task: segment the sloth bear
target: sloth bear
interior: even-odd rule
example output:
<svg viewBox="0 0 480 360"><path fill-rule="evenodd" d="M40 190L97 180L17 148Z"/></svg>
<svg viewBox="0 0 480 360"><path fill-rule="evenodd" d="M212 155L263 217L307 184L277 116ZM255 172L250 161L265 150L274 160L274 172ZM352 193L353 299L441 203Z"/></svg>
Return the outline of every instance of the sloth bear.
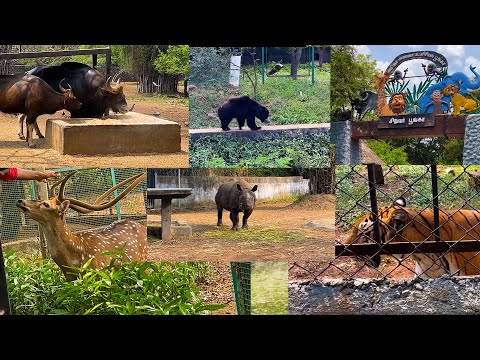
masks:
<svg viewBox="0 0 480 360"><path fill-rule="evenodd" d="M230 130L229 125L233 118L237 118L240 131L244 125L246 119L248 127L252 130L258 130L262 128L255 125L255 117L259 118L263 123L268 124L270 123L268 119L269 113L268 109L257 102L251 99L247 96L241 96L243 97L229 99L222 105L218 109L218 116L221 122L221 126L224 131Z"/></svg>

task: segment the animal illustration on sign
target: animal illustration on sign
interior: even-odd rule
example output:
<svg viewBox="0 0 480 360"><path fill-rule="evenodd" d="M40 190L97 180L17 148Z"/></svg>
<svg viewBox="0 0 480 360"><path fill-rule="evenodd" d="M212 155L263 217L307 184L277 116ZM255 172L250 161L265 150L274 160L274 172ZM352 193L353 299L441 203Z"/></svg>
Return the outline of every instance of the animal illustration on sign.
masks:
<svg viewBox="0 0 480 360"><path fill-rule="evenodd" d="M459 87L457 84L453 84L446 87L442 89L443 94L450 97L452 105L454 110L453 115L459 115L461 111L461 108L464 108L465 112L471 112L477 110L479 107L477 103L473 99L467 98L459 93Z"/></svg>
<svg viewBox="0 0 480 360"><path fill-rule="evenodd" d="M442 100L443 96L442 91L438 90L434 90L430 97L433 100L426 105L426 109L430 108L429 107L429 106L433 106L433 111L431 111L435 114L443 114L442 107L444 105L448 107L449 107L449 103L446 102Z"/></svg>
<svg viewBox="0 0 480 360"><path fill-rule="evenodd" d="M405 114L407 93L394 93L390 94L390 99L388 103L389 104L384 105L381 112L381 116L388 116L401 115Z"/></svg>
<svg viewBox="0 0 480 360"><path fill-rule="evenodd" d="M433 92L439 90L444 94L442 106L442 112L449 112L449 105L452 101L452 95L458 94L467 99L471 90L475 90L480 88L480 76L473 65L470 65L470 69L475 76L475 78L472 82L467 75L461 72L457 72L451 75L446 76L439 82L430 86L418 101L419 108L421 113L432 113L434 108L430 105ZM466 112L472 111L474 107L471 102L467 101L467 106L469 110L465 109ZM463 106L459 103L466 103L460 96L455 101L461 106ZM458 89L452 87L448 87L453 85L457 85ZM476 103L473 99L469 99Z"/></svg>

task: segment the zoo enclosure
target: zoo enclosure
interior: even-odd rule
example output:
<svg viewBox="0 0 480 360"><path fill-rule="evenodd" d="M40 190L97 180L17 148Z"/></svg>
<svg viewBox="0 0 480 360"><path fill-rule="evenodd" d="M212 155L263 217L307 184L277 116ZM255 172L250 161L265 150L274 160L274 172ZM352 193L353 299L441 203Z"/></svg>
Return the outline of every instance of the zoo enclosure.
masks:
<svg viewBox="0 0 480 360"><path fill-rule="evenodd" d="M336 259L315 274L315 278L338 277L344 278L363 277L379 277L383 278L399 276L403 270L413 275L412 264L408 264L416 254L428 255L433 263L424 273L435 265L441 265L438 259L449 253L471 253L475 256L480 254L480 213L475 209L480 208L480 174L468 171L472 166L459 166L460 170L449 169L449 174L439 175L437 165L406 167L414 169L415 174L409 177L401 173L401 167L389 166L383 173L386 183L395 183L394 188L378 184L378 180L375 176L374 165L361 166L342 166L341 174L337 174L337 205L336 214L337 238L335 248ZM393 205L398 197L410 198L414 204L406 204L405 208L414 208L418 211L414 217L405 224L396 229L382 221L382 227L394 232L401 241L387 242L380 236L378 212L380 207ZM345 237L344 230L352 230L354 222L362 216L370 213L373 223L373 237L368 239L367 243L358 243L344 244L339 238ZM382 272L372 266L379 255L390 255L397 264L385 266L386 271ZM446 241L439 232L446 233L448 224L464 232L463 236L452 241ZM452 217L462 210L474 210L475 221L468 220L462 225ZM423 235L418 241L412 242L408 234L403 235L403 229L411 225L418 228ZM462 254L458 255L465 260L465 265L448 276L454 276L469 264L480 274L480 269ZM345 266L341 260L352 256L358 263L353 271L351 265ZM296 263L291 267L303 267ZM426 212L431 212L432 217L427 216ZM448 208L451 215L444 212Z"/></svg>
<svg viewBox="0 0 480 360"><path fill-rule="evenodd" d="M187 198L173 201L178 205L213 202L219 186L223 183L233 178L241 178L252 184L256 184L260 187L256 195L258 200L270 200L279 198L310 194L333 194L335 190L335 169L331 168L317 168L299 169L296 174L283 172L279 169L272 169L271 174L263 174L259 171L251 170L234 170L230 172L223 169L148 169L148 188L193 188L193 194ZM155 204L154 199L148 199L148 209L159 208L159 203Z"/></svg>
<svg viewBox="0 0 480 360"><path fill-rule="evenodd" d="M40 240L40 230L38 224L18 209L15 204L18 199L30 199L37 200L47 198L51 185L59 179L50 179L47 184L23 181L0 182L0 209L1 238L2 244L18 240ZM66 216L66 221L74 231L90 229L108 225L114 221L127 218L138 221L146 221L145 203L146 199L146 181L142 181L136 188L118 203L111 208L86 214L81 214L69 209ZM80 171L67 181L65 189L66 196L85 202L92 203L95 199L115 185L138 173L146 171L144 169L107 169L89 169ZM109 201L129 185L127 185L117 190L105 200ZM63 175L75 169L64 168L55 170Z"/></svg>

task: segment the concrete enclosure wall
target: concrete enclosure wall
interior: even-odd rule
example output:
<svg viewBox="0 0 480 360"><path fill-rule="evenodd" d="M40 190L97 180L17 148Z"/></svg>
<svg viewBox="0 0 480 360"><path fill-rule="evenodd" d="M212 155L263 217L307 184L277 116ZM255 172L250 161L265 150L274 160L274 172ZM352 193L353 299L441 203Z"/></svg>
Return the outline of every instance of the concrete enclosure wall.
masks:
<svg viewBox="0 0 480 360"><path fill-rule="evenodd" d="M182 176L180 179L180 185L178 185L178 178L175 176L163 176L155 175L155 187L160 188L185 187L193 189L193 194L185 199L180 199L179 205L206 203L214 203L215 195L220 185L233 178L231 177L212 176L210 177L203 176L199 177L189 176ZM244 180L253 185L258 185L258 189L256 193L257 200L269 200L292 196L309 194L309 179L304 179L300 176L292 176L290 177L240 177ZM160 200L156 200L155 207L160 207Z"/></svg>
<svg viewBox="0 0 480 360"><path fill-rule="evenodd" d="M480 277L457 277L459 278L420 280L422 279L396 281L364 280L317 282L289 282L289 314L308 314L312 315L339 314L353 315L358 314L388 315L393 314L411 315L422 314L480 314Z"/></svg>

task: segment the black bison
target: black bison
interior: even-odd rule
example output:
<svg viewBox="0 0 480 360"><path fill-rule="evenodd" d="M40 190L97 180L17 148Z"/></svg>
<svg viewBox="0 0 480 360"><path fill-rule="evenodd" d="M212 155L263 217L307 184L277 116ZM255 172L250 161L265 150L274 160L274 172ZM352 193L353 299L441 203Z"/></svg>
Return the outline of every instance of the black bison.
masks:
<svg viewBox="0 0 480 360"><path fill-rule="evenodd" d="M235 180L233 179L221 185L218 190L215 197L218 213L218 219L217 226L222 226L222 219L223 209L230 211L230 218L233 224L231 230L237 231L239 223L239 213L244 212L242 228L244 229L248 229L247 221L255 208L256 198L254 193L257 189L257 185L252 186L243 180Z"/></svg>
<svg viewBox="0 0 480 360"><path fill-rule="evenodd" d="M99 71L85 64L74 62L65 62L58 66L40 66L28 71L28 74L34 75L40 77L51 86L54 90L59 91L59 85L61 80L71 85L73 90L77 97L83 104L81 109L70 111L72 118L92 117L97 118L108 115L110 109L115 112L122 113L129 111L123 90L123 86L118 83L111 83L111 78L106 79Z"/></svg>
<svg viewBox="0 0 480 360"><path fill-rule="evenodd" d="M357 113L357 118L362 119L371 110L376 111L377 101L378 96L376 93L369 91L365 91L360 94L361 99L352 99L351 102L352 109L354 109Z"/></svg>
<svg viewBox="0 0 480 360"><path fill-rule="evenodd" d="M246 119L248 127L252 130L258 130L262 128L255 125L255 118L259 118L263 123L268 124L270 123L268 119L269 115L268 109L257 102L251 99L247 96L243 96L238 98L233 98L228 100L218 108L218 116L221 122L221 128L225 131L230 130L229 125L233 118L237 118L240 131L244 125Z"/></svg>
<svg viewBox="0 0 480 360"><path fill-rule="evenodd" d="M53 114L57 111L63 109L71 111L77 110L81 108L82 104L75 96L69 84L67 84L68 89L66 89L59 83L59 89L61 93L53 90L47 83L37 76L19 74L21 75L6 75L0 76L0 111L11 114L24 114L26 116L27 132L26 140L29 147L34 147L33 141L33 129L35 129L39 137L43 137L40 132L36 121L38 116L45 114ZM19 134L23 135L22 117L19 123Z"/></svg>

